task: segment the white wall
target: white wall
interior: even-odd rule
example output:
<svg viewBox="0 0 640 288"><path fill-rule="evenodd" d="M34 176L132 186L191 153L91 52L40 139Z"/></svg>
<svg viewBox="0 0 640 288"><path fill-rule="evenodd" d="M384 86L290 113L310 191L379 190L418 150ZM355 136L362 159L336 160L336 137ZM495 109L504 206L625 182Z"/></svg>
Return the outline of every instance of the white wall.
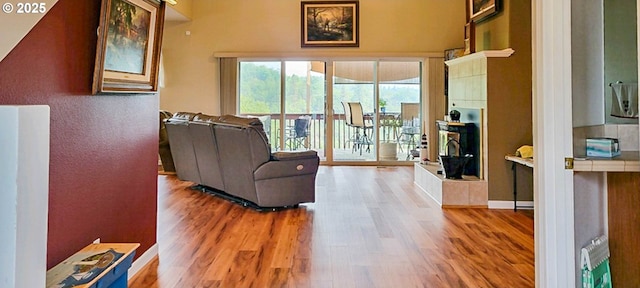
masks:
<svg viewBox="0 0 640 288"><path fill-rule="evenodd" d="M574 226L575 253L575 271L576 283L581 283L580 249L590 243L590 240L601 235L607 234L608 226L607 198L606 187L607 186L606 173L600 172L578 172L574 174L574 191L575 195L574 200L574 215L575 222Z"/></svg>
<svg viewBox="0 0 640 288"><path fill-rule="evenodd" d="M0 232L0 287L45 287L46 279L48 194L49 186L49 106L0 106L0 166Z"/></svg>

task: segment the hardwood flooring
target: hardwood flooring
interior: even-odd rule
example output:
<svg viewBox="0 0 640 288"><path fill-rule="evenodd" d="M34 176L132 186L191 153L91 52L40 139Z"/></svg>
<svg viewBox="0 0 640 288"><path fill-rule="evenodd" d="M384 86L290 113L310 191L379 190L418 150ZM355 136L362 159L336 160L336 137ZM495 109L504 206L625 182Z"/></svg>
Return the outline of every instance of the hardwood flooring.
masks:
<svg viewBox="0 0 640 288"><path fill-rule="evenodd" d="M158 234L159 255L129 282L131 288L169 287L534 287L534 254L533 219L524 214L506 210L470 209L442 209L413 184L413 167L378 168L374 167L335 167L321 166L317 176L316 203L302 205L297 209L274 212L258 212L189 188L192 183L179 181L173 175L159 175Z"/></svg>

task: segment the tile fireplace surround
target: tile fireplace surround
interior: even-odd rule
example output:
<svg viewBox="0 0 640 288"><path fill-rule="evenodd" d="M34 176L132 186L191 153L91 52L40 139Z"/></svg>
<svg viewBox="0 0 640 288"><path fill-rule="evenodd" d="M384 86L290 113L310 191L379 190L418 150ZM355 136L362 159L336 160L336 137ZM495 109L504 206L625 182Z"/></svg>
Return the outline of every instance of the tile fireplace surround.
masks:
<svg viewBox="0 0 640 288"><path fill-rule="evenodd" d="M459 207L486 208L488 205L488 187L486 181L474 176L463 176L463 179L447 179L441 174L436 173L441 167L437 162L433 162L426 165L418 164L414 164L414 175L415 183L432 198L442 206L450 208Z"/></svg>

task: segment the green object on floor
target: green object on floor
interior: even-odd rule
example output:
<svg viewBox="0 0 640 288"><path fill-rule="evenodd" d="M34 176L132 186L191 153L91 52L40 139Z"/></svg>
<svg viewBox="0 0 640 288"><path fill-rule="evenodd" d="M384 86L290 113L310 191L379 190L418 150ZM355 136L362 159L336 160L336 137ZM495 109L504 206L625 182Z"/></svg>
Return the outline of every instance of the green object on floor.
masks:
<svg viewBox="0 0 640 288"><path fill-rule="evenodd" d="M583 267L582 272L583 288L601 288L612 287L610 269L609 262L610 261L606 260L592 270L588 270L587 267Z"/></svg>
<svg viewBox="0 0 640 288"><path fill-rule="evenodd" d="M609 260L610 254L608 244L608 238L604 235L592 240L590 244L581 249L581 259L583 288L611 288L612 286Z"/></svg>

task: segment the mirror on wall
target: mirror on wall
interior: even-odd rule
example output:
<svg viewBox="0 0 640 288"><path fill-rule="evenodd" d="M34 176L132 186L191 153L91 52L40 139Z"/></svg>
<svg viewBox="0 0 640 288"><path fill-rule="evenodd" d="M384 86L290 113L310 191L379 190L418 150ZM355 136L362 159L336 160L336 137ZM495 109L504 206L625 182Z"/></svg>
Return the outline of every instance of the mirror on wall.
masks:
<svg viewBox="0 0 640 288"><path fill-rule="evenodd" d="M603 2L604 16L604 93L604 108L605 124L638 124L638 119L638 99L638 66L636 1L620 0L608 0Z"/></svg>
<svg viewBox="0 0 640 288"><path fill-rule="evenodd" d="M620 0L602 0L600 1L573 1L571 8L571 54L572 76L571 80L573 139L573 150L575 155L586 155L586 138L603 137L616 138L620 140L620 150L625 151L637 151L640 140L637 115L638 111L638 55L637 33L638 27L636 1ZM625 111L626 104L630 108Z"/></svg>
<svg viewBox="0 0 640 288"><path fill-rule="evenodd" d="M573 127L584 127L608 124L638 124L638 118L623 117L626 115L611 116L614 104L612 91L621 88L610 84L621 82L625 84L638 83L637 30L636 1L620 0L608 0L606 1L590 1L572 4L571 26L572 34L572 80L572 111Z"/></svg>

